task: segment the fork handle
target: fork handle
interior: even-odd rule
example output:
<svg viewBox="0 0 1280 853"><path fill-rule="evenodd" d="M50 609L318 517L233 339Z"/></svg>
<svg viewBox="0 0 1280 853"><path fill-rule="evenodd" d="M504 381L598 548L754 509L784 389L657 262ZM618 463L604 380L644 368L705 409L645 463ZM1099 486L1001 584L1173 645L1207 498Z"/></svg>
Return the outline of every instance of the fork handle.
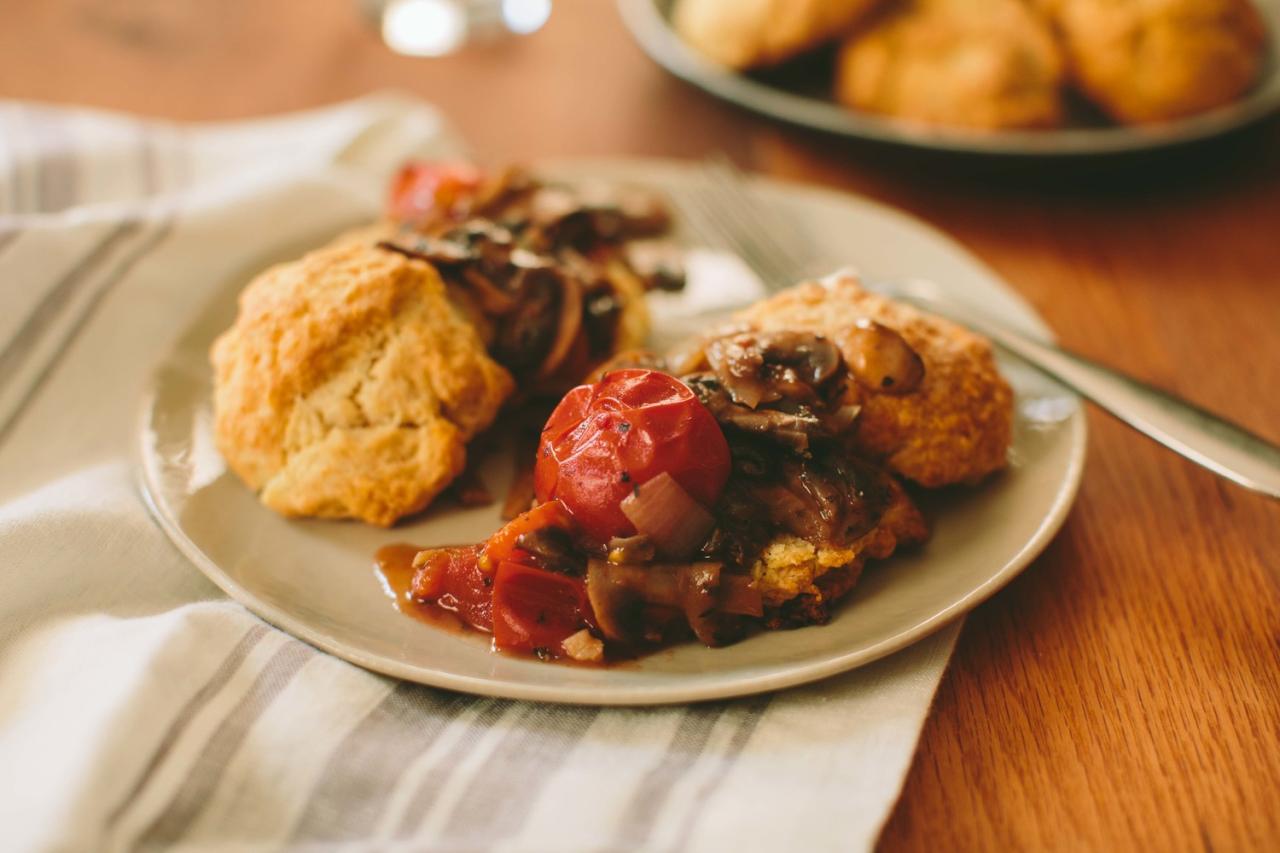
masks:
<svg viewBox="0 0 1280 853"><path fill-rule="evenodd" d="M1187 458L1247 488L1280 499L1280 448L1240 427L1157 388L1049 344L1034 339L967 313L961 321L992 339L1003 348L1100 406L1127 424Z"/></svg>

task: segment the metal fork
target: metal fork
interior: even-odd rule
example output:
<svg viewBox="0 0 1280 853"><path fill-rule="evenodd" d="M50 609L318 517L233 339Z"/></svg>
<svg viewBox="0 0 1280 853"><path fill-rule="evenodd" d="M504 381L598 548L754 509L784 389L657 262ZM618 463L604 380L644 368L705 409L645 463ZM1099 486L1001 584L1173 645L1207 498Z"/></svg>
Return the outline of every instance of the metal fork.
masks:
<svg viewBox="0 0 1280 853"><path fill-rule="evenodd" d="M920 280L888 281L862 279L867 288L957 321L983 334L1005 350L1170 449L1212 471L1247 488L1280 499L1280 447L1181 398L1051 344L1018 332L966 305L934 283ZM828 273L839 266L820 256L800 230L759 201L736 166L723 154L708 158L696 183L673 194L673 199L692 230L710 247L732 251L754 270L770 293L807 278Z"/></svg>

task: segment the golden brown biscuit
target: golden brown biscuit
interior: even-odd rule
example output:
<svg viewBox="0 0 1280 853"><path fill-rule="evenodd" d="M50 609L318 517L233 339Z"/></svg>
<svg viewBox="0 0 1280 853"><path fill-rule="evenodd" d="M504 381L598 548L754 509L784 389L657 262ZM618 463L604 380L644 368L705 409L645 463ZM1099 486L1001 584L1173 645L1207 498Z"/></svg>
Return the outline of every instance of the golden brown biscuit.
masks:
<svg viewBox="0 0 1280 853"><path fill-rule="evenodd" d="M1267 32L1252 0L1039 0L1046 3L1064 43L1073 80L1082 93L1116 120L1134 123L1167 120L1198 113L1236 100L1255 83L1264 59Z"/></svg>
<svg viewBox="0 0 1280 853"><path fill-rule="evenodd" d="M972 483L1005 466L1012 433L1012 391L997 368L989 341L957 325L864 290L852 276L841 276L821 283L800 284L743 311L734 319L755 330L802 330L824 335L837 344L851 363L857 355L855 323L862 318L874 320L898 332L924 361L924 376L916 390L900 395L874 392L855 385L861 410L857 423L856 441L861 449L884 460L890 470L930 488L959 482Z"/></svg>
<svg viewBox="0 0 1280 853"><path fill-rule="evenodd" d="M923 516L899 484L891 480L892 496L886 511L874 528L844 547L817 545L810 541L787 533L776 536L763 550L751 567L750 574L767 607L776 608L802 596L809 597L805 605L828 604L853 587L867 559L886 559L901 545L917 543L927 539L928 529Z"/></svg>
<svg viewBox="0 0 1280 853"><path fill-rule="evenodd" d="M708 58L735 69L742 69L775 64L839 36L878 5L883 0L679 0L672 14L675 29L686 42Z"/></svg>
<svg viewBox="0 0 1280 853"><path fill-rule="evenodd" d="M489 357L477 332L448 297L439 276L428 264L348 239L262 273L240 295L238 320L214 344L216 443L233 470L273 508L284 514L358 518L382 526L423 508L464 469L466 440L489 424L514 385L509 374Z"/></svg>
<svg viewBox="0 0 1280 853"><path fill-rule="evenodd" d="M911 0L892 8L855 33L843 44L838 58L835 91L838 100L851 107L923 123L988 129L1052 127L1062 123L1064 111L1062 92L1065 75L1060 50L1045 19L1018 0L984 0L978 4L961 0Z"/></svg>

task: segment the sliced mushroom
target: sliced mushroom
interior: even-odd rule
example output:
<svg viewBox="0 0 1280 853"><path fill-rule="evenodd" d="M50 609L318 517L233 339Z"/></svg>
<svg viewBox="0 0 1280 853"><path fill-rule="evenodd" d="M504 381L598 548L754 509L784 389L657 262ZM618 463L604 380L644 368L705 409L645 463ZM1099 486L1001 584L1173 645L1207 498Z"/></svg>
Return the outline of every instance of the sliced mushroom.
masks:
<svg viewBox="0 0 1280 853"><path fill-rule="evenodd" d="M761 593L748 576L723 573L720 580L718 609L724 613L757 617L763 616L763 601Z"/></svg>
<svg viewBox="0 0 1280 853"><path fill-rule="evenodd" d="M670 351L666 357L670 371L677 376L705 371L709 368L705 354L705 341L697 338L679 345Z"/></svg>
<svg viewBox="0 0 1280 853"><path fill-rule="evenodd" d="M376 247L412 258L427 261L432 264L451 265L464 263L474 259L478 256L469 246L452 240L423 236L415 234L398 235L394 240L385 240L377 242Z"/></svg>
<svg viewBox="0 0 1280 853"><path fill-rule="evenodd" d="M859 383L876 392L894 395L902 395L915 391L924 377L925 367L923 360L898 332L876 321L864 318L857 321L848 336L852 355L849 362L850 370Z"/></svg>
<svg viewBox="0 0 1280 853"><path fill-rule="evenodd" d="M802 332L782 331L766 333L746 332L728 335L711 340L705 347L705 359L719 377L735 402L753 409L782 399L815 400L819 397L818 388L836 374L842 363L841 353L831 342L820 336Z"/></svg>
<svg viewBox="0 0 1280 853"><path fill-rule="evenodd" d="M481 183L473 203L473 213L486 213L510 203L515 197L531 188L533 179L519 166L509 166Z"/></svg>
<svg viewBox="0 0 1280 853"><path fill-rule="evenodd" d="M514 235L510 229L503 225L484 218L473 218L450 230L445 236L455 239L465 240L469 246L480 248L484 245L507 247L514 242Z"/></svg>
<svg viewBox="0 0 1280 853"><path fill-rule="evenodd" d="M858 414L858 406L842 405L832 411L813 407L808 404L782 400L778 407L764 406L752 409L733 401L718 376L702 373L682 377L701 402L708 408L722 426L761 436L785 445L798 452L806 452L812 438L837 436L847 430Z"/></svg>
<svg viewBox="0 0 1280 853"><path fill-rule="evenodd" d="M516 541L517 547L529 553L539 567L555 572L577 576L581 576L585 567L585 561L574 545L568 532L559 527L547 526L520 535Z"/></svg>
<svg viewBox="0 0 1280 853"><path fill-rule="evenodd" d="M721 424L733 426L744 431L763 435L800 453L807 451L809 446L809 432L817 426L817 421L807 421L796 416L774 410L762 409L754 411L735 406L725 410L720 420Z"/></svg>
<svg viewBox="0 0 1280 853"><path fill-rule="evenodd" d="M574 192L563 186L543 186L536 189L529 197L529 218L537 226L547 226L557 223L566 217L581 209L582 203Z"/></svg>
<svg viewBox="0 0 1280 853"><path fill-rule="evenodd" d="M615 537L607 544L608 560L616 564L630 564L647 562L654 559L656 551L654 544L647 536L637 535L628 537Z"/></svg>
<svg viewBox="0 0 1280 853"><path fill-rule="evenodd" d="M664 241L647 240L627 243L624 248L624 257L627 264L643 282L646 290L679 291L685 284L684 251L670 242Z"/></svg>
<svg viewBox="0 0 1280 853"><path fill-rule="evenodd" d="M678 572L682 608L691 628L698 639L708 645L718 645L718 622L713 611L717 603L722 565L717 562L698 562L679 567Z"/></svg>
<svg viewBox="0 0 1280 853"><path fill-rule="evenodd" d="M709 645L721 644L737 630L736 617L717 612L722 564L718 562L700 561L689 563L616 564L605 560L593 559L588 564L586 585L588 596L598 625L607 639L628 643L639 643L650 633L645 614L663 608L678 609L698 638Z"/></svg>
<svg viewBox="0 0 1280 853"><path fill-rule="evenodd" d="M784 365L795 370L801 380L815 387L822 384L833 375L841 365L842 357L838 348L830 341L824 337L803 332L784 331L771 333L761 338L766 363Z"/></svg>
<svg viewBox="0 0 1280 853"><path fill-rule="evenodd" d="M643 611L647 603L674 607L679 605L678 589L671 573L655 570L655 565L614 564L605 560L593 559L588 562L586 586L588 596L597 624L607 639L628 643L638 643L644 639Z"/></svg>
<svg viewBox="0 0 1280 853"><path fill-rule="evenodd" d="M522 248L516 248L511 251L508 259L512 266L519 268L530 269L543 269L552 266L551 262L545 258L532 252Z"/></svg>
<svg viewBox="0 0 1280 853"><path fill-rule="evenodd" d="M768 387L763 374L764 362L763 351L754 335L745 333L714 339L706 345L704 352L709 365L719 378L734 402L753 409L763 403L778 399L780 395Z"/></svg>
<svg viewBox="0 0 1280 853"><path fill-rule="evenodd" d="M516 373L525 376L534 371L549 352L560 322L558 298L559 289L554 270L519 270L511 285L511 289L516 295L517 305L512 311L502 317L491 351L496 360Z"/></svg>
<svg viewBox="0 0 1280 853"><path fill-rule="evenodd" d="M624 235L630 237L642 237L663 233L670 227L671 219L668 206L660 196L643 188L631 187L622 187L615 191L614 205L624 223Z"/></svg>

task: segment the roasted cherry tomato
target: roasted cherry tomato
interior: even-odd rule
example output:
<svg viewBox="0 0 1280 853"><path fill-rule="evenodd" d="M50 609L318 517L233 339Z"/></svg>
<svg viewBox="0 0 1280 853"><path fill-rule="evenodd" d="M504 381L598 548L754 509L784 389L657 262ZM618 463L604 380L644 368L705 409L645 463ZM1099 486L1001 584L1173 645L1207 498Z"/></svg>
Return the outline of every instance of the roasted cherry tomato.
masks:
<svg viewBox="0 0 1280 853"><path fill-rule="evenodd" d="M516 545L521 535L547 527L557 527L567 530L573 530L573 520L561 502L552 500L539 505L517 516L492 535L483 546L480 561L481 569L492 573L503 561L512 560L521 563L526 555Z"/></svg>
<svg viewBox="0 0 1280 853"><path fill-rule="evenodd" d="M431 549L415 559L416 570L412 585L412 595L419 601L434 603L441 608L455 612L472 627L485 631L492 631L492 590L493 578L479 568L480 546Z"/></svg>
<svg viewBox="0 0 1280 853"><path fill-rule="evenodd" d="M483 173L467 163L453 163L410 162L403 167L392 181L387 211L393 219L403 222L418 222L438 216L448 215L458 202L474 194L483 179Z"/></svg>
<svg viewBox="0 0 1280 853"><path fill-rule="evenodd" d="M710 509L720 495L730 470L729 447L713 415L695 397L687 385L664 373L640 369L625 369L607 373L599 382L574 388L561 401L546 424L541 435L535 471L535 491L541 501L559 500L572 514L576 523L594 540L605 544L611 537L633 535L636 531L618 504L638 486L666 471L695 499Z"/></svg>
<svg viewBox="0 0 1280 853"><path fill-rule="evenodd" d="M503 561L498 567L493 580L493 632L496 646L501 649L544 653L559 657L562 641L589 624L590 609L583 580L510 561Z"/></svg>

